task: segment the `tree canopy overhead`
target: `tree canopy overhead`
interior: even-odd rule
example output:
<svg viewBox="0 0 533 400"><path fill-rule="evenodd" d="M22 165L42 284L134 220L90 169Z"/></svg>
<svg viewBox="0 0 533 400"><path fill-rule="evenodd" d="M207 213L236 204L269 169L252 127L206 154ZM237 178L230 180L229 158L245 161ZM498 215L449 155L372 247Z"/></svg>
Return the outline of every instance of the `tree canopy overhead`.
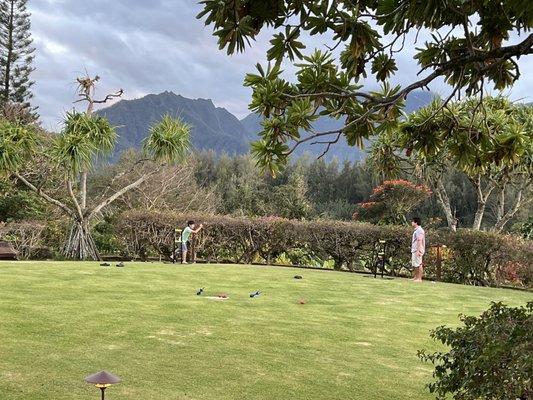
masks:
<svg viewBox="0 0 533 400"><path fill-rule="evenodd" d="M244 50L263 29L274 29L266 57L275 64L266 68L258 65L258 73L247 75L245 83L254 90L250 108L265 117L261 138L254 146L253 150L262 166L276 172L300 143L309 141L324 146L324 153L344 135L350 145L357 145L371 135L390 128L389 123L401 114L402 102L412 90L424 88L438 78L442 78L453 88L450 98L463 92L470 95L483 93L484 84L490 83L498 90L512 85L520 76L517 58L533 53L533 10L528 1L518 0L495 1L475 0L331 0L327 1L305 0L202 0L203 11L197 16L213 27L221 49L226 49L229 54ZM386 81L397 72L396 55L405 48L407 34L417 32L415 59L419 66L419 79L394 88ZM335 40L332 48L305 54L304 35L327 35ZM313 132L312 123L320 114L346 120L343 129L327 132ZM281 61L286 58L296 62L297 72L293 80L282 78ZM373 93L364 89L361 80L369 75L382 82L382 89ZM423 31L429 39L422 43L417 37ZM339 60L334 60L333 53L337 48L340 52ZM309 133L301 135L303 129Z"/></svg>

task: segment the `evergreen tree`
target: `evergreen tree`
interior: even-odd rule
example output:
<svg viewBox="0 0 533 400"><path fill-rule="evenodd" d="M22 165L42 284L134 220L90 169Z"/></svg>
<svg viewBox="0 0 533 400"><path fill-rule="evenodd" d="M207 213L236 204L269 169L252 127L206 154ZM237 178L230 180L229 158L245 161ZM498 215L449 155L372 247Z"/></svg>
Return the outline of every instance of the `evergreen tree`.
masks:
<svg viewBox="0 0 533 400"><path fill-rule="evenodd" d="M0 76L1 80L0 101L0 105L3 109L7 106L14 103L21 105L26 111L31 111L29 100L33 97L31 89L34 82L30 80L30 74L36 68L32 67L35 49L32 45L32 40L30 30L31 25L30 20L30 14L27 10L27 0L0 0Z"/></svg>

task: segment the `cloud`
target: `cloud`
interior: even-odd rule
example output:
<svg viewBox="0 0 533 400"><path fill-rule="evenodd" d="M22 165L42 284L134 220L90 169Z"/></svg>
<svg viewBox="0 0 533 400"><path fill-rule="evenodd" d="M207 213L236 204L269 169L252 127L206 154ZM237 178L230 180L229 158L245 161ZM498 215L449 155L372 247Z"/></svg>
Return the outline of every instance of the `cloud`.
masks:
<svg viewBox="0 0 533 400"><path fill-rule="evenodd" d="M147 94L170 90L187 97L213 99L214 103L241 117L248 113L247 107L250 97L250 90L242 86L244 75L253 70L256 62L264 62L269 39L269 32L264 32L246 53L229 56L220 51L211 30L195 17L202 7L192 0L98 0L84 1L62 0L34 0L28 3L32 16L32 31L36 48L35 101L46 127L55 130L65 111L71 109L76 98L75 78L87 72L91 75L100 75L102 79L97 92L102 96L119 88L124 88L124 98L135 98ZM399 70L394 82L404 84L416 78L417 68L413 60L414 46L410 42L398 56ZM524 73L512 92L512 98L528 97L533 87L532 77ZM306 41L309 51L316 47L325 49L328 38L314 37ZM450 91L442 81L431 85L431 89L443 95ZM532 70L533 60L525 59L521 61L522 71ZM289 75L293 70L292 66L285 66Z"/></svg>

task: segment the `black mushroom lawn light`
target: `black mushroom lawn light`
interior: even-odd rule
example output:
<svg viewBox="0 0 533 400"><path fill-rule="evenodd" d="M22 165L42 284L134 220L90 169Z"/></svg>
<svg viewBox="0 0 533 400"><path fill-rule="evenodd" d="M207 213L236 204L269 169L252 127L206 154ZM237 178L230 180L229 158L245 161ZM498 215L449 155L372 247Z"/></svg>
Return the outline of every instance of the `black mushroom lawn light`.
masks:
<svg viewBox="0 0 533 400"><path fill-rule="evenodd" d="M106 371L102 371L86 377L84 381L90 384L94 384L98 388L100 388L101 392L101 399L104 400L105 398L105 390L112 385L121 382L121 380L119 377L115 376L110 373Z"/></svg>

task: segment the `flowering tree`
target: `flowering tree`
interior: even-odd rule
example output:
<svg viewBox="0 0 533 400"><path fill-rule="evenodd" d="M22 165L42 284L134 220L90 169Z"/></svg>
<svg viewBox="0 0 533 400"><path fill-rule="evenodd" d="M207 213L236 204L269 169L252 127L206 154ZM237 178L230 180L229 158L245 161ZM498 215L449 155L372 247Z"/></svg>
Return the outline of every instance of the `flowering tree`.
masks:
<svg viewBox="0 0 533 400"><path fill-rule="evenodd" d="M499 233L519 210L532 202L533 181L531 177L533 173L533 108L522 104L514 104L504 97L487 97L481 103L472 98L447 104L439 100L411 114L401 125L399 129L382 134L374 144L370 157L373 168L390 177L401 174L402 167L406 166L432 188L452 230L456 230L457 222L453 210L452 197L444 185L444 177L451 170L459 171L467 177L476 193L477 207L472 229L480 230L487 204L491 196L496 198L496 221L492 229Z"/></svg>
<svg viewBox="0 0 533 400"><path fill-rule="evenodd" d="M358 209L353 216L354 219L380 223L406 223L405 215L431 195L431 190L427 187L423 185L418 185L406 180L389 180L374 188L369 200L358 205Z"/></svg>

